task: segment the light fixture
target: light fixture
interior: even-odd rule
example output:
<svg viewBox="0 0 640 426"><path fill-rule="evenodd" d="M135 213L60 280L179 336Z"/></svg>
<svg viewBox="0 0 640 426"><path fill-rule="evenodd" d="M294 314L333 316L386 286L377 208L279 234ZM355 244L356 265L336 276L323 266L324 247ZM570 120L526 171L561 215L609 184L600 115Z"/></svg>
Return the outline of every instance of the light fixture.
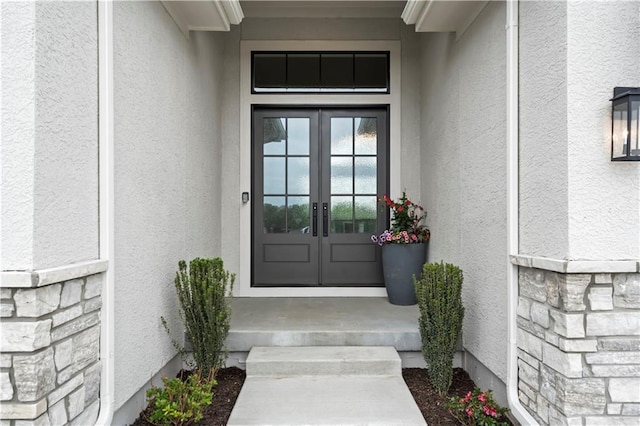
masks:
<svg viewBox="0 0 640 426"><path fill-rule="evenodd" d="M612 102L612 140L611 161L640 161L640 121L639 117L640 109L640 88L622 87L615 87Z"/></svg>

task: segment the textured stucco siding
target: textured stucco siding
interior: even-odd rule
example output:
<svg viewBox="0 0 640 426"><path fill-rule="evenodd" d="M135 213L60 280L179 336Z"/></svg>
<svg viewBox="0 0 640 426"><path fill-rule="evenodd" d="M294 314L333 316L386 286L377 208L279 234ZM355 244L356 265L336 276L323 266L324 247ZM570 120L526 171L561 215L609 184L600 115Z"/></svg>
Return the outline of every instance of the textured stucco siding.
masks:
<svg viewBox="0 0 640 426"><path fill-rule="evenodd" d="M615 86L640 87L640 3L636 1L620 2L568 2L567 7L567 94L569 105L568 114L569 236L569 259L640 259L640 169L637 163L625 164L610 161L611 137L611 97Z"/></svg>
<svg viewBox="0 0 640 426"><path fill-rule="evenodd" d="M610 97L615 86L640 86L640 5L636 2L526 2L520 4L520 254L574 260L610 260L639 259L640 253L640 171L633 163L610 162L611 114Z"/></svg>
<svg viewBox="0 0 640 426"><path fill-rule="evenodd" d="M420 37L411 26L401 25L401 47L402 55L401 70L402 82L401 109L402 113L401 122L401 172L400 179L401 189L406 190L409 197L416 202L420 202L422 181L419 177L422 167L420 154L421 150L420 135L421 125L420 108L421 78Z"/></svg>
<svg viewBox="0 0 640 426"><path fill-rule="evenodd" d="M175 338L180 339L182 330L173 283L179 259L220 256L220 189L222 177L220 171L220 108L223 44L219 33L191 33L189 40L180 31L159 2L115 2L114 7L114 52L115 166L115 362L116 410L176 355L170 338L161 325L160 315L166 318Z"/></svg>
<svg viewBox="0 0 640 426"><path fill-rule="evenodd" d="M507 299L506 170L506 101L505 70L506 40L504 31L505 3L491 1L459 40L452 34L424 35L423 45L422 138L422 198L426 200L432 237L429 256L431 261L443 261L458 264L465 273L463 296L466 311L463 338L464 347L501 379L506 380L507 326Z"/></svg>
<svg viewBox="0 0 640 426"><path fill-rule="evenodd" d="M16 3L1 2L0 6L1 36L0 74L2 87L0 94L2 137L0 157L1 183L0 187L1 207L1 233L2 249L0 253L0 270L26 269L31 267L33 260L33 195L35 88L35 3L28 2Z"/></svg>
<svg viewBox="0 0 640 426"><path fill-rule="evenodd" d="M2 218L3 249L2 270L44 269L98 258L98 85L97 38L97 4L92 2L62 2L14 3L3 3L2 55L3 111L3 203Z"/></svg>
<svg viewBox="0 0 640 426"><path fill-rule="evenodd" d="M520 140L519 144L520 158L519 164L520 172L520 252L529 255L565 259L568 252L568 172L567 129L567 40L566 7L565 2L548 2L526 1L520 3L519 74Z"/></svg>

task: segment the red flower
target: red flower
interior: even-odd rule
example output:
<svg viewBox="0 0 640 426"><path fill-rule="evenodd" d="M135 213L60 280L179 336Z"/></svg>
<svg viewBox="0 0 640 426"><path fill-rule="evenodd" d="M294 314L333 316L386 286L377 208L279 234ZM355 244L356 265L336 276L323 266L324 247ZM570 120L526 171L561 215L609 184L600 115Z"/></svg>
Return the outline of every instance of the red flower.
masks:
<svg viewBox="0 0 640 426"><path fill-rule="evenodd" d="M401 205L400 205L396 207L397 211L400 213L404 211L404 207Z"/></svg>

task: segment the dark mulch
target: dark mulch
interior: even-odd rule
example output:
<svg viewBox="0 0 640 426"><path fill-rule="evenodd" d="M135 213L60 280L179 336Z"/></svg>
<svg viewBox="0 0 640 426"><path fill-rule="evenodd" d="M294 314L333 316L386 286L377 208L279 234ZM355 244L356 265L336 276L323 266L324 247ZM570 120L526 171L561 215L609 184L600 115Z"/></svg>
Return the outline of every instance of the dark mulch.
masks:
<svg viewBox="0 0 640 426"><path fill-rule="evenodd" d="M432 388L430 384L427 370L419 368L403 368L402 375L418 406L429 426L442 425L455 425L460 423L446 408L446 403L451 396L463 396L468 392L473 390L475 385L467 373L463 370L459 368L454 369L452 385L447 396L441 396Z"/></svg>
<svg viewBox="0 0 640 426"><path fill-rule="evenodd" d="M429 426L450 425L460 424L447 409L445 404L450 396L462 397L474 388L474 383L466 372L459 368L454 369L453 382L449 392L449 396L441 397L430 385L426 369L414 368L405 368L401 372L416 402ZM215 388L214 400L213 404L205 409L204 418L196 425L222 426L226 424L246 376L245 371L233 367L220 370L216 377L218 384ZM133 424L133 426L148 426L152 424L145 420L146 409Z"/></svg>
<svg viewBox="0 0 640 426"><path fill-rule="evenodd" d="M246 377L245 371L235 367L220 369L216 375L217 384L214 389L214 394L213 403L204 410L204 418L195 425L220 426L224 426L226 424ZM150 414L148 408L140 414L132 426L148 426L153 424L146 420Z"/></svg>

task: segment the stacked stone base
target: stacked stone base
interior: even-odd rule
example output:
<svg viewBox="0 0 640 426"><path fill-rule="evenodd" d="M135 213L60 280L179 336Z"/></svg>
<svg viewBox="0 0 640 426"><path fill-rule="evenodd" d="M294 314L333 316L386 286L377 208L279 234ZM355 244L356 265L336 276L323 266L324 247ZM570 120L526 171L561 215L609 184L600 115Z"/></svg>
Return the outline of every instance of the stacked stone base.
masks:
<svg viewBox="0 0 640 426"><path fill-rule="evenodd" d="M640 273L601 274L597 273L562 273L520 266L519 275L518 336L519 399L540 424L561 425L640 425Z"/></svg>
<svg viewBox="0 0 640 426"><path fill-rule="evenodd" d="M2 327L0 366L0 426L55 425L80 425L85 426L94 424L98 415L101 368L100 359L100 310L102 305L101 294L104 274L95 274L86 277L44 285L34 288L0 288Z"/></svg>

